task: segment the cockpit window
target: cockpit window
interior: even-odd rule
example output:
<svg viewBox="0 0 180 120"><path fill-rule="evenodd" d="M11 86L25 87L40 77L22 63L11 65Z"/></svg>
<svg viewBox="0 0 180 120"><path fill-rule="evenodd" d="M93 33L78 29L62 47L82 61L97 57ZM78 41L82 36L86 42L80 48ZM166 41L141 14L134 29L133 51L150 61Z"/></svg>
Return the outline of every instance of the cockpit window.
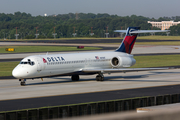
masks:
<svg viewBox="0 0 180 120"><path fill-rule="evenodd" d="M29 61L30 62L21 61L20 64L25 64L34 65L35 64L32 60L31 62Z"/></svg>

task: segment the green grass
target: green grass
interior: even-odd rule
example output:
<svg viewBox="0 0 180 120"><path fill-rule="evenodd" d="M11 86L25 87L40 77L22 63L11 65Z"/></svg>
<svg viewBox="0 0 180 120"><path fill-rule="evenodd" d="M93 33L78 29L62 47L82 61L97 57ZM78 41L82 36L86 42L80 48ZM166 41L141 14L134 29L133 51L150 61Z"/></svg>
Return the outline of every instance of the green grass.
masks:
<svg viewBox="0 0 180 120"><path fill-rule="evenodd" d="M180 65L180 55L155 55L153 56L134 56L135 60L136 58L136 64L132 67L134 68L149 67L156 67L169 66L173 66Z"/></svg>
<svg viewBox="0 0 180 120"><path fill-rule="evenodd" d="M19 62L0 62L0 76L12 76L12 71L15 67L15 66L19 64L20 60Z"/></svg>
<svg viewBox="0 0 180 120"><path fill-rule="evenodd" d="M98 50L102 48L94 47L84 47L84 49L78 49L75 47L58 46L57 46L0 46L0 53L14 53L29 52L45 52L60 51L67 51L82 50ZM15 51L13 52L5 51L6 48L15 48Z"/></svg>
<svg viewBox="0 0 180 120"><path fill-rule="evenodd" d="M171 42L137 42L134 44L139 45L180 45L180 41L175 42L177 41L173 41Z"/></svg>
<svg viewBox="0 0 180 120"><path fill-rule="evenodd" d="M170 41L166 42L162 41L164 42L136 42L135 45L180 45L180 41L176 41L168 42ZM100 44L106 44L115 45L119 45L122 43L97 43Z"/></svg>
<svg viewBox="0 0 180 120"><path fill-rule="evenodd" d="M133 57L136 59L136 64L132 67L135 68L150 67L154 67L171 66L175 66L180 65L180 55L158 55L156 56L137 56ZM12 74L12 72L13 68L20 62L0 62L0 76L11 76Z"/></svg>
<svg viewBox="0 0 180 120"><path fill-rule="evenodd" d="M138 36L137 39L141 39L154 40L180 40L180 36Z"/></svg>

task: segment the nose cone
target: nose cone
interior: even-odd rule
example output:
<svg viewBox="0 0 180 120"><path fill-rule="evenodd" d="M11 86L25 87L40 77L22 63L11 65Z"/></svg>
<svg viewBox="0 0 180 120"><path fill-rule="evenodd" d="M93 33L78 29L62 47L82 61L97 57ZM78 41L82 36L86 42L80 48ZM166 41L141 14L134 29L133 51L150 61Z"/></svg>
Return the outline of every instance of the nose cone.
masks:
<svg viewBox="0 0 180 120"><path fill-rule="evenodd" d="M19 65L17 66L13 69L12 74L14 77L19 79L24 78L28 75L26 75L26 70L21 66Z"/></svg>
<svg viewBox="0 0 180 120"><path fill-rule="evenodd" d="M17 78L21 78L22 76L20 70L18 70L18 67L15 67L12 72L13 77Z"/></svg>

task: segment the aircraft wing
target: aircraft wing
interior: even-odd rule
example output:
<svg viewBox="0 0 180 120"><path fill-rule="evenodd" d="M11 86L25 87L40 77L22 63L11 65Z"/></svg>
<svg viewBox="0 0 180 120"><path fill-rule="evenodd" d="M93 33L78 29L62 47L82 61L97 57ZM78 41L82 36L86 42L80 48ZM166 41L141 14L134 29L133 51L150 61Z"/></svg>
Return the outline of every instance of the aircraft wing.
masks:
<svg viewBox="0 0 180 120"><path fill-rule="evenodd" d="M156 70L160 70L171 69L169 68L121 68L117 69L81 69L82 72L88 72L86 73L91 72L99 72L103 73L106 72L104 73L108 72L106 73L111 72L126 72L141 71L145 71Z"/></svg>

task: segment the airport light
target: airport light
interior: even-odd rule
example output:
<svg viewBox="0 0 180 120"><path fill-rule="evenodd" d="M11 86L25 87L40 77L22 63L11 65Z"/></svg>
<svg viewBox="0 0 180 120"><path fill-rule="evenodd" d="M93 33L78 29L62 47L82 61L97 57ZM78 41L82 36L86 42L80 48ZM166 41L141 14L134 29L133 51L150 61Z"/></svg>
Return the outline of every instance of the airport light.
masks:
<svg viewBox="0 0 180 120"><path fill-rule="evenodd" d="M94 34L92 30L93 27L91 27L91 31L90 35L93 36Z"/></svg>
<svg viewBox="0 0 180 120"><path fill-rule="evenodd" d="M52 34L54 37L55 40L57 33L55 33L55 26L54 29L54 33Z"/></svg>
<svg viewBox="0 0 180 120"><path fill-rule="evenodd" d="M107 39L109 34L108 31L108 27L106 27L106 34L105 32L106 37Z"/></svg>
<svg viewBox="0 0 180 120"><path fill-rule="evenodd" d="M76 32L75 34L75 28L77 27L73 27L74 29L72 36L73 34L74 38L77 34ZM77 30L76 31L77 33Z"/></svg>
<svg viewBox="0 0 180 120"><path fill-rule="evenodd" d="M19 34L17 34L17 28L19 27L16 27L16 32L15 37L16 35L16 41L18 38Z"/></svg>

